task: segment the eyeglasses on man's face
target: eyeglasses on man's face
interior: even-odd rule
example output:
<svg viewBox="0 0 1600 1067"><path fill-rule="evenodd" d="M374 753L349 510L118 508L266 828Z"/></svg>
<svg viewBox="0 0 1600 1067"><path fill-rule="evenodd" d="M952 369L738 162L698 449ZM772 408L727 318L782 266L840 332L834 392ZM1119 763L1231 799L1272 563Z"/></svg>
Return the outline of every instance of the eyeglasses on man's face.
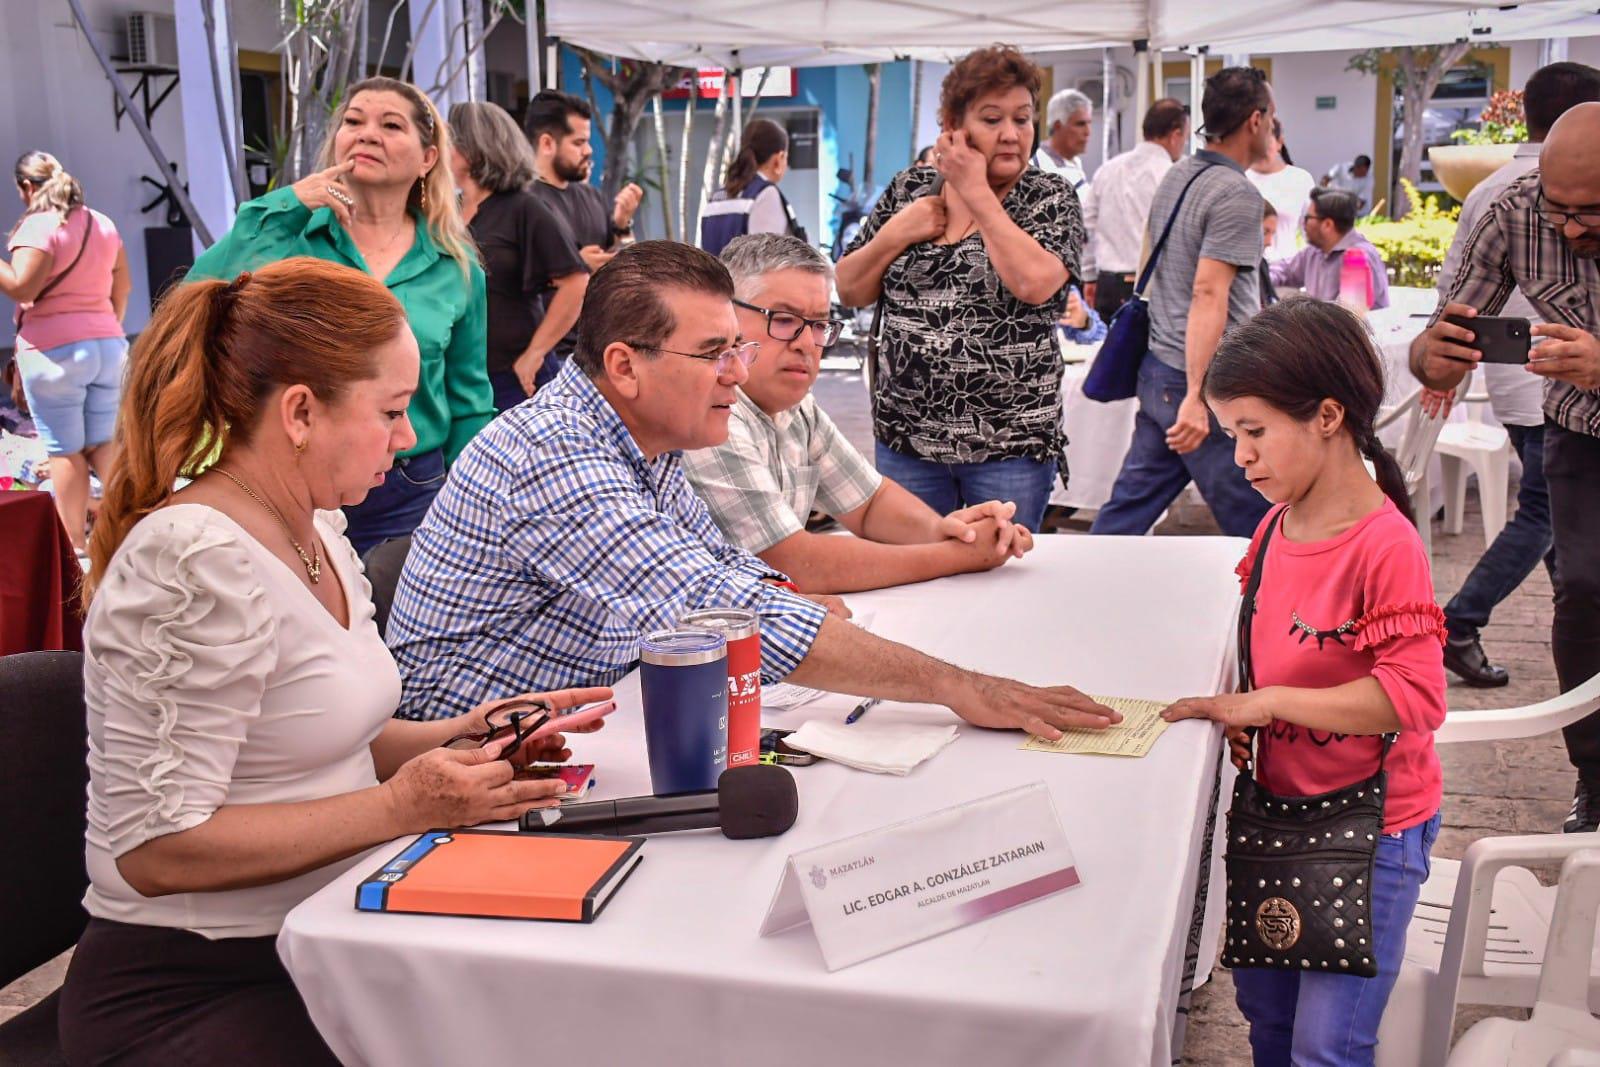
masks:
<svg viewBox="0 0 1600 1067"><path fill-rule="evenodd" d="M1600 229L1600 209L1582 209L1575 211L1569 211L1552 207L1546 199L1541 188L1536 197L1536 208L1541 217L1559 231L1564 229L1570 222L1574 222L1585 230Z"/></svg>
<svg viewBox="0 0 1600 1067"><path fill-rule="evenodd" d="M811 329L813 339L819 348L827 349L836 343L845 324L843 320L831 319L809 319L791 312L766 308L736 299L732 302L737 306L762 314L765 319L768 336L778 341L789 342L798 339L804 330Z"/></svg>
<svg viewBox="0 0 1600 1067"><path fill-rule="evenodd" d="M746 368L755 361L760 349L760 343L752 341L738 343L730 348L717 352L688 352L664 348L660 346L631 342L624 342L636 349L676 355L704 362L714 363L717 375L726 376L732 372L736 363Z"/></svg>

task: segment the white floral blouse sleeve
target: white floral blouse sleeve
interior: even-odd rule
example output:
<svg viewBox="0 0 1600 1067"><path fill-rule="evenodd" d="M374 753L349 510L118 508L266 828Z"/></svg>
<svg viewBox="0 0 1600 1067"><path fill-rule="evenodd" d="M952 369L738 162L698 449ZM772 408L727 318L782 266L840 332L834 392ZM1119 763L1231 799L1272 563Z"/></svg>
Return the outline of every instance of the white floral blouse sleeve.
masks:
<svg viewBox="0 0 1600 1067"><path fill-rule="evenodd" d="M92 744L99 750L103 772L91 787L91 803L102 806L111 853L119 857L153 838L197 827L228 800L235 759L252 722L259 716L268 678L276 664L276 621L249 554L234 532L209 521L157 513L141 522L110 566L96 595L86 633L86 691Z"/></svg>

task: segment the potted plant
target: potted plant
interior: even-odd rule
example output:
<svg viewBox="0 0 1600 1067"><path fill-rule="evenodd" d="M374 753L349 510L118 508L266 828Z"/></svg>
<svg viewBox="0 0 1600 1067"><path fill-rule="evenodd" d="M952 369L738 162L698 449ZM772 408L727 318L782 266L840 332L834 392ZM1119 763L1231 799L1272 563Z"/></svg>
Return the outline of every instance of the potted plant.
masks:
<svg viewBox="0 0 1600 1067"><path fill-rule="evenodd" d="M1434 172L1451 196L1463 201L1476 185L1512 158L1517 146L1527 141L1527 131L1523 108L1523 93L1519 90L1496 91L1480 115L1480 127L1476 130L1458 130L1452 136L1459 144L1433 147L1428 150Z"/></svg>

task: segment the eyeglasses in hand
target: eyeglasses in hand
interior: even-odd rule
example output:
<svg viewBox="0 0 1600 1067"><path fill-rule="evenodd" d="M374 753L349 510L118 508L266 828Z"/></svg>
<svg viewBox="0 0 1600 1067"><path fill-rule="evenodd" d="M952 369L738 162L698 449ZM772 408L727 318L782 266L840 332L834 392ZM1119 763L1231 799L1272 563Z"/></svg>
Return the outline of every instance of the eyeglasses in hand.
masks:
<svg viewBox="0 0 1600 1067"><path fill-rule="evenodd" d="M553 712L552 706L542 700L532 699L513 699L494 708L485 715L487 730L458 735L446 741L441 747L459 751L479 748L504 737L510 732L514 740L503 750L505 759L510 761L512 754L518 751L525 740L548 722Z"/></svg>
<svg viewBox="0 0 1600 1067"><path fill-rule="evenodd" d="M826 349L836 343L845 324L843 320L831 319L809 319L794 313L766 308L736 299L732 302L737 306L760 313L765 317L767 333L773 339L786 342L796 340L805 329L809 328L818 347Z"/></svg>

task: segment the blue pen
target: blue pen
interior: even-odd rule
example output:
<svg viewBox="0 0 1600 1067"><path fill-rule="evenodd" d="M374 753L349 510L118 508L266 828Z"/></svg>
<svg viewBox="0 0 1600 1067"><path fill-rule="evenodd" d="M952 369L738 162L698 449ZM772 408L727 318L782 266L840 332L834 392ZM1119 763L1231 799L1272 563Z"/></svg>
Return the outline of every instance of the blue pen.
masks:
<svg viewBox="0 0 1600 1067"><path fill-rule="evenodd" d="M872 708L881 702L880 698L868 698L859 703L848 715L845 720L845 724L852 724L856 722Z"/></svg>

